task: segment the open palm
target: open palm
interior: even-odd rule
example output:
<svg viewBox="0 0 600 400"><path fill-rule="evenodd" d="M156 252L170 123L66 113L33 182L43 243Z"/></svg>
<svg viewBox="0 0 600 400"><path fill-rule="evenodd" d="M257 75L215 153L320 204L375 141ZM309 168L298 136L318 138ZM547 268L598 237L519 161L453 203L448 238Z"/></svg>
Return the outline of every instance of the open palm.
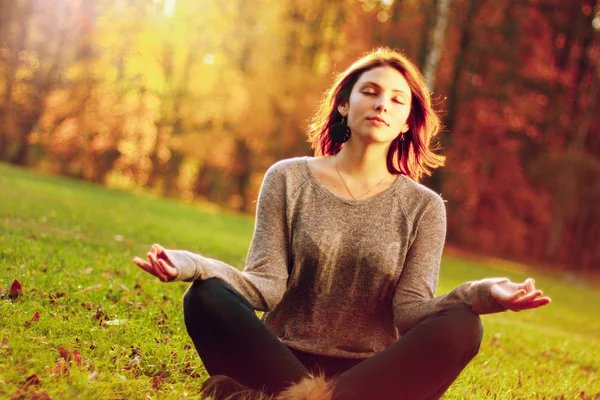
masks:
<svg viewBox="0 0 600 400"><path fill-rule="evenodd" d="M522 283L514 283L510 281L499 283L495 283L491 288L491 295L497 302L508 310L519 311L540 307L550 303L551 299L547 296L543 296L543 292L535 288L535 282L533 278L528 278Z"/></svg>

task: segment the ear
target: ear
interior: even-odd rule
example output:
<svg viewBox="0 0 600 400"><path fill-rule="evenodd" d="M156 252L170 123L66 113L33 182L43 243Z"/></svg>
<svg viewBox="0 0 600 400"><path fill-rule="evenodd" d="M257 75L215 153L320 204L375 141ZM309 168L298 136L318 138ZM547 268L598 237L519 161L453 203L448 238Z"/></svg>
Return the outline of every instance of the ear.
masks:
<svg viewBox="0 0 600 400"><path fill-rule="evenodd" d="M401 130L402 135L403 134L407 132L408 131L410 127L409 126L407 122Z"/></svg>
<svg viewBox="0 0 600 400"><path fill-rule="evenodd" d="M347 102L343 102L339 104L338 103L337 109L338 111L343 117L347 117L348 113L348 104Z"/></svg>

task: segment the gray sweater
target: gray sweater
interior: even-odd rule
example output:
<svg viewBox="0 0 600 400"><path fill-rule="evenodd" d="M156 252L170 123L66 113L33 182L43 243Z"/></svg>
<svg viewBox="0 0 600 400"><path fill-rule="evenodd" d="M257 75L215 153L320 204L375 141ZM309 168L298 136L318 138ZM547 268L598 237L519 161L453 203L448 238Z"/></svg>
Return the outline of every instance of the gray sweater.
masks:
<svg viewBox="0 0 600 400"><path fill-rule="evenodd" d="M366 358L384 349L428 316L448 305L463 302L480 314L496 312L505 310L490 297L490 285L506 279L496 278L464 283L445 295L435 297L446 228L445 204L439 195L402 175L387 189L373 197L360 200L346 200L335 195L320 183L308 166L308 157L280 161L273 165L266 174L260 191L254 232L245 268L241 271L225 263L186 251L166 250L166 255L178 270L177 280L191 281L216 277L224 280L246 297L256 310L266 311L262 319L286 345L302 351L331 356L351 358Z"/></svg>

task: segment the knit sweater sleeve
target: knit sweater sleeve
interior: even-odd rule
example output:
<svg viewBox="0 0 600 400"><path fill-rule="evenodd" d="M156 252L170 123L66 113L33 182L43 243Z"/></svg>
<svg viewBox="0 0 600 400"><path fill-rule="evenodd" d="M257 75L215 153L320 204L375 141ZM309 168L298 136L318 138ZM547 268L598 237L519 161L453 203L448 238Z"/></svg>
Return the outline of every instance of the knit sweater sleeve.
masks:
<svg viewBox="0 0 600 400"><path fill-rule="evenodd" d="M444 202L438 195L433 200L429 202L416 226L417 231L414 239L408 250L404 266L393 296L393 306L395 323L402 336L428 316L451 304L463 303L471 307L477 314L483 314L504 311L503 307L498 304L491 296L490 289L494 283L506 281L506 278L491 278L463 283L448 293L435 298L438 281L440 262L444 245L446 229L446 214Z"/></svg>
<svg viewBox="0 0 600 400"><path fill-rule="evenodd" d="M176 280L190 281L214 278L220 278L229 284L246 298L256 310L267 311L273 310L281 300L286 289L288 274L288 242L286 226L286 216L285 175L272 166L267 172L260 190L258 201L254 233L246 260L246 265L243 272L221 261L213 259L187 251L175 250L165 250L166 255L179 272Z"/></svg>

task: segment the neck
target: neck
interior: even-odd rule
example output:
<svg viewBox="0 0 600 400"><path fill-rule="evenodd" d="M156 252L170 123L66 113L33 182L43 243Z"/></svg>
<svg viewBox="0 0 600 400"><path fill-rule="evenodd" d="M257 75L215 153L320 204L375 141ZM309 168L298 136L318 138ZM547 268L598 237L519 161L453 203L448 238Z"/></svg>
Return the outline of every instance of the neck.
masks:
<svg viewBox="0 0 600 400"><path fill-rule="evenodd" d="M357 180L362 180L367 181L384 177L388 173L387 164L387 153L389 148L389 144L381 145L366 145L359 143L350 141L345 144L341 150L336 156L339 168Z"/></svg>

